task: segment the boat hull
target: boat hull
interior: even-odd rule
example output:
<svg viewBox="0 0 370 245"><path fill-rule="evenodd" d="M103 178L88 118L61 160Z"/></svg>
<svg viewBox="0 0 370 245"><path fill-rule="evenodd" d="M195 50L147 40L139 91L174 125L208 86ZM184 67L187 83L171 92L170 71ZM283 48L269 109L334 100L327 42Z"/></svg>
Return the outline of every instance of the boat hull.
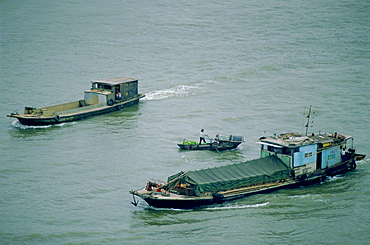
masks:
<svg viewBox="0 0 370 245"><path fill-rule="evenodd" d="M355 154L355 160L358 161L363 160L366 156L367 155L361 154Z"/></svg>
<svg viewBox="0 0 370 245"><path fill-rule="evenodd" d="M139 192L133 191L130 193L138 196L148 203L148 205L157 208L163 208L186 209L191 209L217 204L222 204L222 203L239 199L252 195L272 192L280 189L287 188L293 188L299 186L312 184L320 182L322 179L318 177L312 179L303 181L299 181L293 180L289 182L279 183L275 185L262 187L246 191L241 191L235 190L236 193L232 193L227 195L219 194L214 194L213 196L199 197L184 196L183 198L176 198L171 199L167 197L167 198L158 197L157 195L153 195L143 194Z"/></svg>
<svg viewBox="0 0 370 245"><path fill-rule="evenodd" d="M63 111L59 112L55 115L47 117L43 116L38 117L36 116L25 114L10 114L6 116L12 117L17 119L22 125L31 126L41 126L59 124L69 122L76 121L88 118L94 116L108 113L120 110L138 103L141 98L145 97L145 95L141 95L129 100L121 102L111 105L103 105L105 106L91 108L88 106L77 112L63 114Z"/></svg>
<svg viewBox="0 0 370 245"><path fill-rule="evenodd" d="M158 208L164 208L185 209L193 209L197 207L206 206L212 205L216 203L214 199L210 198L198 199L178 200L166 200L160 199L146 198L144 199L150 206Z"/></svg>
<svg viewBox="0 0 370 245"><path fill-rule="evenodd" d="M147 193L143 194L139 192L132 191L131 193L140 197L149 204L147 205L157 208L163 208L186 209L191 209L217 204L221 204L225 202L235 200L249 196L254 194L258 194L271 192L283 188L291 188L296 185L300 185L298 181L289 182L280 184L269 188L262 188L254 190L244 192L240 192L237 194L226 195L220 194L211 196L201 197L197 197L185 196L182 198L178 198L176 197L172 199L168 197L164 198L160 196L147 194Z"/></svg>
<svg viewBox="0 0 370 245"><path fill-rule="evenodd" d="M178 144L179 148L185 150L212 150L217 151L233 149L237 148L241 142L226 142L228 143L218 145L218 144L209 143L205 144L196 144L190 145Z"/></svg>

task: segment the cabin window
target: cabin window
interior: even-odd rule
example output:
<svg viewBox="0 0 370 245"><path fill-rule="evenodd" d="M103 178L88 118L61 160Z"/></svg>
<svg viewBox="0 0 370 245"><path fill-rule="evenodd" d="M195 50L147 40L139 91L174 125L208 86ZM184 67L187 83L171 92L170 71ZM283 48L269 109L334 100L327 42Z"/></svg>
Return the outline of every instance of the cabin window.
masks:
<svg viewBox="0 0 370 245"><path fill-rule="evenodd" d="M271 146L268 146L268 151L273 152L275 152L279 154L288 154L289 156L290 152L287 148L283 147L284 148L279 148Z"/></svg>
<svg viewBox="0 0 370 245"><path fill-rule="evenodd" d="M270 146L268 146L268 151L275 152L276 152L277 148Z"/></svg>
<svg viewBox="0 0 370 245"><path fill-rule="evenodd" d="M312 157L313 153L311 152L307 153L305 153L304 156L306 159L308 157Z"/></svg>
<svg viewBox="0 0 370 245"><path fill-rule="evenodd" d="M109 85L104 84L100 84L100 88L104 89L111 90L111 86Z"/></svg>

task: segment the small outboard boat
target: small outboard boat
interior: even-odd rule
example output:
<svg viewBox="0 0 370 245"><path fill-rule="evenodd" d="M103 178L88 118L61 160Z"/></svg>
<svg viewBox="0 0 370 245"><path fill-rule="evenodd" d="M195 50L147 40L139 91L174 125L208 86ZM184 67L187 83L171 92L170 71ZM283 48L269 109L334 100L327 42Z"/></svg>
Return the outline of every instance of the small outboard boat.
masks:
<svg viewBox="0 0 370 245"><path fill-rule="evenodd" d="M195 141L184 141L178 145L181 149L188 150L214 150L216 151L233 149L237 148L243 141L244 143L244 137L242 136L231 135L229 136L220 135L214 139L209 139L210 143L200 144Z"/></svg>

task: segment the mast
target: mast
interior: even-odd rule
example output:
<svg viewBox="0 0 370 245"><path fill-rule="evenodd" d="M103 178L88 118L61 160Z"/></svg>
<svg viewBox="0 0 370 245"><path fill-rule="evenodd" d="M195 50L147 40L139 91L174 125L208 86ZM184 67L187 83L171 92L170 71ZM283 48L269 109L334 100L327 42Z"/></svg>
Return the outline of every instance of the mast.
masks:
<svg viewBox="0 0 370 245"><path fill-rule="evenodd" d="M310 105L309 110L307 117L307 122L305 126L306 128L306 132L305 134L307 137L309 125L310 121L311 113L312 105Z"/></svg>

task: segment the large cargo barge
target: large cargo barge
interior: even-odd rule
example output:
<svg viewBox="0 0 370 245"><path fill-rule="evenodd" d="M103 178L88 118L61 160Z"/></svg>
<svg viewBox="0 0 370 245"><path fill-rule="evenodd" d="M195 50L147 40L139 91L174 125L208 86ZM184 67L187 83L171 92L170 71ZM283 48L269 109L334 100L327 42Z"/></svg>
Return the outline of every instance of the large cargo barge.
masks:
<svg viewBox="0 0 370 245"><path fill-rule="evenodd" d="M356 169L356 161L364 159L365 155L356 154L353 145L353 137L335 132L330 134L322 133L318 134L304 135L297 133L288 133L266 137L262 137L256 141L261 147L260 152L261 158L245 162L212 168L182 172L169 176L166 183L149 182L145 189L129 191L130 193L143 199L151 206L161 208L172 208L189 209L201 206L225 202L258 193L267 192L283 188L301 186L324 181L327 176L332 176ZM136 200L133 204L137 204Z"/></svg>

